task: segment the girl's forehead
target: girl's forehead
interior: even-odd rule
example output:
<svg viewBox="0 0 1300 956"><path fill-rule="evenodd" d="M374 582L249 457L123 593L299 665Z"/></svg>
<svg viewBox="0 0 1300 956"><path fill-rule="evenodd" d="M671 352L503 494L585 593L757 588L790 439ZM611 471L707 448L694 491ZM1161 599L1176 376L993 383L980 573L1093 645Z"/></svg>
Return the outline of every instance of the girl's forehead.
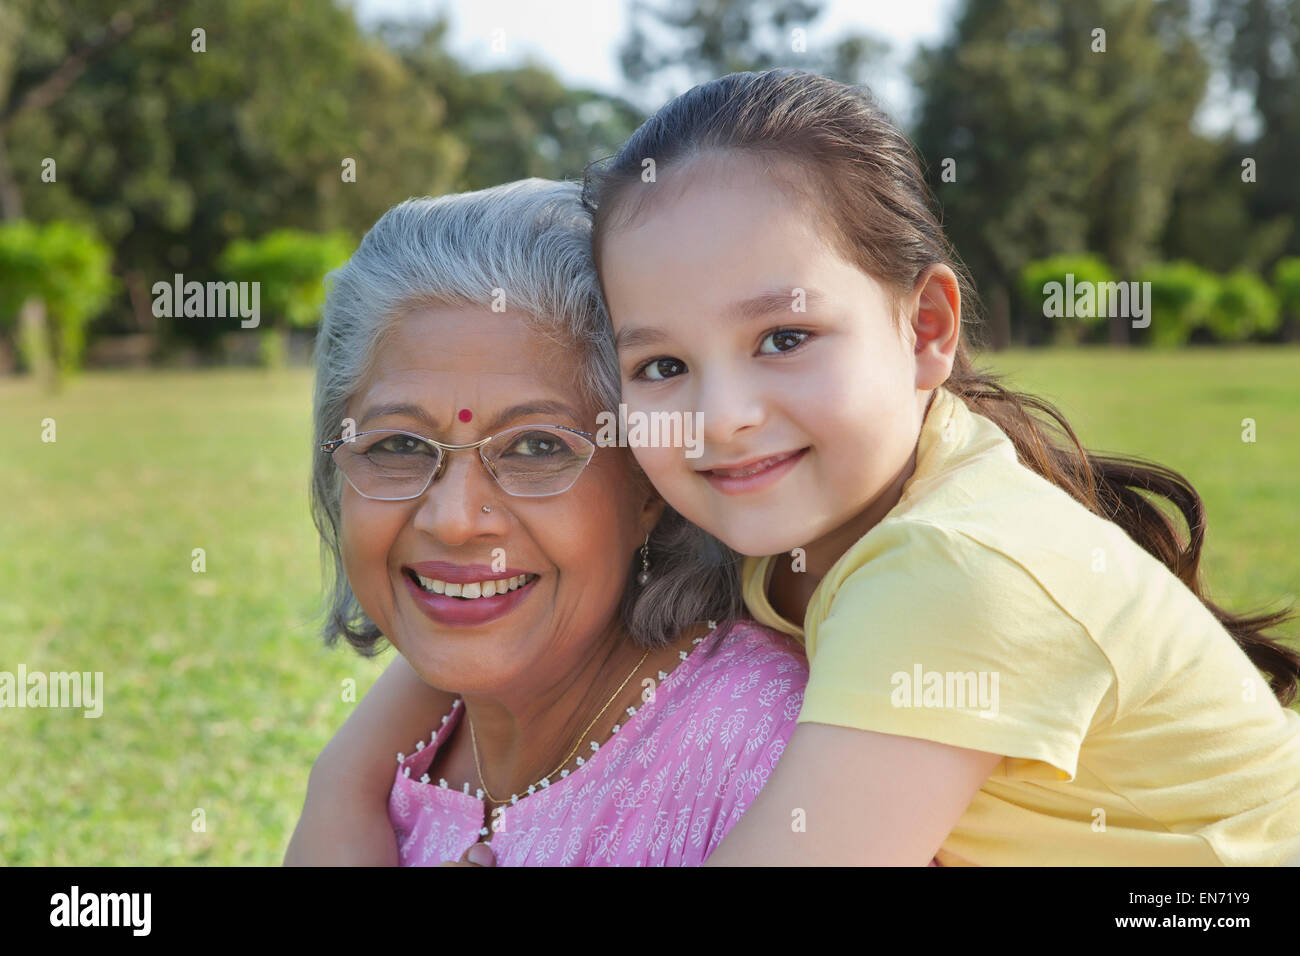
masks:
<svg viewBox="0 0 1300 956"><path fill-rule="evenodd" d="M662 167L650 167L638 182L629 182L618 194L612 210L606 209L607 220L601 239L636 227L650 217L669 208L696 208L702 201L711 205L726 201L741 205L768 205L785 200L801 206L814 194L809 172L793 158L778 154L717 147L696 151Z"/></svg>

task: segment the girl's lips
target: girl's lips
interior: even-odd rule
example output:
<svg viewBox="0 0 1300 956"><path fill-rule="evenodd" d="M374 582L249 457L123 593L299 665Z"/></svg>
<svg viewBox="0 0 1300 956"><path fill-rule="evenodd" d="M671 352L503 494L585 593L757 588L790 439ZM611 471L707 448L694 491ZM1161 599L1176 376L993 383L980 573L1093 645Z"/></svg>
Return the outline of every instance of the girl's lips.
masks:
<svg viewBox="0 0 1300 956"><path fill-rule="evenodd" d="M797 451L768 457L745 466L725 469L734 474L722 474L714 470L701 471L702 476L717 490L725 494L740 494L756 492L770 487L796 466L809 449L804 448Z"/></svg>
<svg viewBox="0 0 1300 956"><path fill-rule="evenodd" d="M536 577L514 590L493 596L468 599L432 593L424 590L407 572L401 575L417 607L437 624L449 627L472 627L496 620L509 613L530 594L532 588L540 578Z"/></svg>

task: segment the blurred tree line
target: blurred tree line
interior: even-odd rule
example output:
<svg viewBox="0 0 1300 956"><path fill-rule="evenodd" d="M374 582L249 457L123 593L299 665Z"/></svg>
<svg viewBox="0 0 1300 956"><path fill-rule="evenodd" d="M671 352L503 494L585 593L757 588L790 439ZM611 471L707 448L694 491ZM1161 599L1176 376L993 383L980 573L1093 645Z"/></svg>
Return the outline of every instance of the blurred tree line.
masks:
<svg viewBox="0 0 1300 956"><path fill-rule="evenodd" d="M0 4L0 228L6 223L68 221L84 224L110 248L115 295L103 299L92 334L143 331L212 351L223 334L239 328L238 318L188 321L155 316L150 289L156 281L246 279L257 269L229 270L231 262L250 263L248 249L237 255L231 244L284 230L359 238L385 209L404 198L478 188L524 176L573 177L592 159L608 154L641 120L633 107L618 99L570 88L536 65L475 73L445 51L446 23L440 19L382 24L364 31L348 7L318 0L216 0L202 3L167 0L123 0L110 16L101 0L3 0ZM33 278L24 291L16 284L25 259L0 266L0 329L19 339L25 335L12 301L41 290ZM263 249L259 261L274 275L285 274L289 260L320 258L316 250L286 250L283 235L276 253ZM50 310L49 322L72 325L72 318ZM293 316L272 315L270 325L293 323ZM18 232L0 250L24 245ZM290 301L287 290L271 301Z"/></svg>
<svg viewBox="0 0 1300 956"><path fill-rule="evenodd" d="M239 319L191 321L154 315L150 288L178 273L201 282L268 270L302 286L303 263L324 263L343 235L354 242L388 206L410 196L478 188L526 176L578 178L587 162L613 152L650 108L694 82L734 70L795 65L854 83L870 81L892 52L878 37L817 27L827 11L822 0L628 0L629 30L619 46L627 98L571 88L537 64L475 71L448 51L448 23L439 17L361 26L348 5L320 0L120 0L110 14L99 0L0 0L0 227L12 232L0 245L0 338L12 342L52 324L56 354L79 350L77 324L93 317L90 335L142 331L212 351ZM976 276L991 345L1044 341L1060 336L1026 279L1073 256L1123 279L1156 278L1163 308L1182 310L1184 328L1168 341L1219 337L1212 317L1239 306L1275 317L1231 328L1259 337L1296 337L1295 257L1300 256L1300 185L1291 168L1300 156L1300 0L956 0L945 41L919 50L910 67L918 101L911 127L954 243ZM1210 90L1240 113L1226 133L1210 134L1194 121ZM1120 320L1080 326L1075 339L1161 340ZM87 292L71 304L47 293L105 260L112 280L84 279ZM283 291L271 318L272 327L302 322L304 293ZM30 274L37 249L66 252L39 282ZM77 225L39 241L31 223ZM320 248L289 250L294 237L322 236Z"/></svg>

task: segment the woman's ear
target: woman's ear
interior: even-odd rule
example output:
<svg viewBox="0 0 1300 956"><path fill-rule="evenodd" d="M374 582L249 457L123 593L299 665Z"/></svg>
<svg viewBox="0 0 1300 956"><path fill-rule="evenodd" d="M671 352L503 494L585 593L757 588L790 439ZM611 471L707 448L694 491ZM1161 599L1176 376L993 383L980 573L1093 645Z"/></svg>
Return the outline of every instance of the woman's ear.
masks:
<svg viewBox="0 0 1300 956"><path fill-rule="evenodd" d="M666 504L664 500L653 488L647 480L645 480L646 492L638 519L638 524L641 539L644 540L658 524L662 517Z"/></svg>
<svg viewBox="0 0 1300 956"><path fill-rule="evenodd" d="M918 279L913 295L915 304L912 311L913 347L916 365L915 389L920 390L932 390L943 384L951 374L956 352L960 341L960 286L956 275L949 266L936 264L927 268Z"/></svg>

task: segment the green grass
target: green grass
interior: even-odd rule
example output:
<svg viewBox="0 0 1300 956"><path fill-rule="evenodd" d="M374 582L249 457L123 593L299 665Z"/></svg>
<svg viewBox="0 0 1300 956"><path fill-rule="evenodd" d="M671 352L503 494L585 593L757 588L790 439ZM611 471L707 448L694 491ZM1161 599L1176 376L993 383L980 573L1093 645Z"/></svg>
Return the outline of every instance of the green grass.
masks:
<svg viewBox="0 0 1300 956"><path fill-rule="evenodd" d="M343 649L327 653L313 633L321 582L316 537L306 508L311 380L302 370L272 375L251 370L172 374L88 374L61 397L43 398L25 383L0 385L0 485L8 502L0 529L0 671L103 671L106 703L99 719L60 709L0 709L5 769L0 776L0 856L9 864L278 864L299 810L311 760L353 706L342 701L341 681L355 677L359 698L383 667ZM55 418L57 442L41 443L41 420ZM194 548L206 551L206 573L191 570ZM192 828L195 809L204 810L205 833Z"/></svg>
<svg viewBox="0 0 1300 956"><path fill-rule="evenodd" d="M277 864L296 820L312 759L353 706L342 701L341 682L354 677L361 697L387 661L364 661L348 650L324 651L315 635L320 575L316 537L307 512L310 378L304 371L234 371L86 374L59 397L45 398L24 380L0 380L0 485L7 502L0 528L0 671L103 671L106 701L102 718L60 709L0 709L0 861L11 864ZM1069 351L1000 354L993 362L1019 385L1057 399L1089 445L1152 457L1185 472L1206 499L1211 527L1205 565L1215 595L1232 608L1295 600L1300 573L1297 513L1300 485L1300 351L1277 349L1158 354ZM57 442L41 442L42 418L56 419ZM1257 422L1257 442L1241 442L1241 419ZM191 570L193 548L206 550L206 573ZM204 810L206 830L191 827L195 809Z"/></svg>

